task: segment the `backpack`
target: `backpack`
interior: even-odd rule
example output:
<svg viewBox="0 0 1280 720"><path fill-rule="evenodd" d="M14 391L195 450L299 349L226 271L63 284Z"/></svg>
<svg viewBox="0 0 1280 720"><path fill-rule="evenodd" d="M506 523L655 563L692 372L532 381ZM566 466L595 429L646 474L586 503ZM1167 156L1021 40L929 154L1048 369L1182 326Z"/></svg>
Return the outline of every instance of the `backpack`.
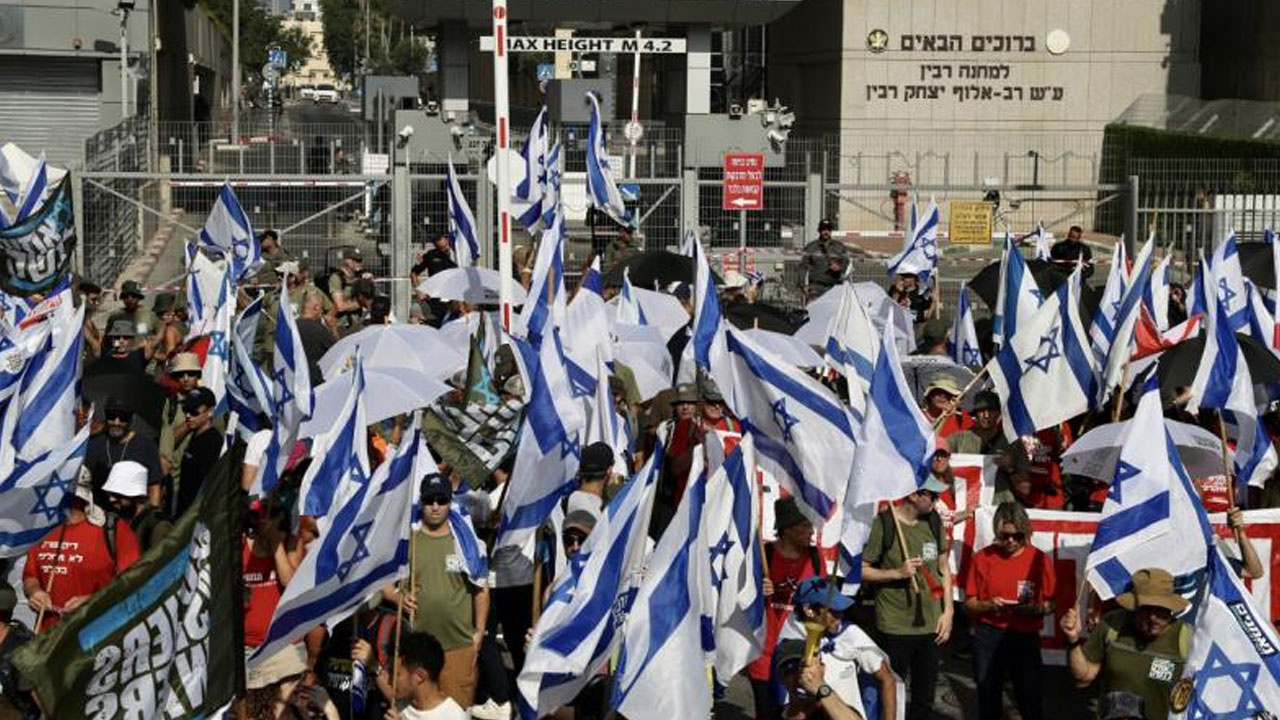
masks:
<svg viewBox="0 0 1280 720"><path fill-rule="evenodd" d="M880 525L881 535L881 546L878 556L882 561L897 540L897 536L891 515L892 506L877 514L874 523ZM855 605L873 605L878 584L864 583L860 585L855 601ZM941 518L937 512L931 512L926 517L929 528L938 545L939 554L941 555L943 534Z"/></svg>

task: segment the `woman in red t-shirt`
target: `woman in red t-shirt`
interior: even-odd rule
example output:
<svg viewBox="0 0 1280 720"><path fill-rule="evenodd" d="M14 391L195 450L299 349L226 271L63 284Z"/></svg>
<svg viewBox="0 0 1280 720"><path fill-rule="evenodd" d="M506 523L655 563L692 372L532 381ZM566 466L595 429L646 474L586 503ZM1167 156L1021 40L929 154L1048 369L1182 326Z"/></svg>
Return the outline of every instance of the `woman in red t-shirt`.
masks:
<svg viewBox="0 0 1280 720"><path fill-rule="evenodd" d="M973 654L980 720L999 720L1002 716L1002 689L1006 672L1012 682L1017 706L1023 720L1042 720L1040 631L1044 623L1043 616L1052 612L1054 607L1055 578L1051 558L1030 544L1031 525L1025 509L1017 502L1003 502L996 508L993 524L996 542L974 554L972 571L967 578L965 608L970 618L975 620L973 632Z"/></svg>
<svg viewBox="0 0 1280 720"><path fill-rule="evenodd" d="M270 503L255 502L251 507L253 522L253 533L245 539L242 558L242 574L245 590L245 605L244 640L246 648L257 648L264 643L275 610L287 585L296 569L288 554L286 546L287 532L283 525L287 520L283 509L276 503L274 496L269 496Z"/></svg>

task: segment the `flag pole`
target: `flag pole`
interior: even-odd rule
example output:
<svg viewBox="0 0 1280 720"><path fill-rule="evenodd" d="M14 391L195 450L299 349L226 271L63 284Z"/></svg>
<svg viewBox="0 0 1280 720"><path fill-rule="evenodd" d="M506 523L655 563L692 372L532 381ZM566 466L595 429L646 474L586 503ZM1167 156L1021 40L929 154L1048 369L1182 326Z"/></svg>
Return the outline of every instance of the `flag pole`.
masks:
<svg viewBox="0 0 1280 720"><path fill-rule="evenodd" d="M1218 432L1221 445L1220 449L1224 472L1224 476L1227 480L1227 493L1229 509L1234 509L1237 507L1235 490L1235 480L1232 476L1232 469L1228 451L1227 437L1225 430L1225 423L1222 416L1221 411L1218 411Z"/></svg>
<svg viewBox="0 0 1280 720"><path fill-rule="evenodd" d="M899 518L892 504L890 504L889 511L893 519L895 529L900 548L903 554L903 560L905 564L910 556L909 554L904 532ZM910 577L911 582L912 592L919 596L921 593L915 572Z"/></svg>

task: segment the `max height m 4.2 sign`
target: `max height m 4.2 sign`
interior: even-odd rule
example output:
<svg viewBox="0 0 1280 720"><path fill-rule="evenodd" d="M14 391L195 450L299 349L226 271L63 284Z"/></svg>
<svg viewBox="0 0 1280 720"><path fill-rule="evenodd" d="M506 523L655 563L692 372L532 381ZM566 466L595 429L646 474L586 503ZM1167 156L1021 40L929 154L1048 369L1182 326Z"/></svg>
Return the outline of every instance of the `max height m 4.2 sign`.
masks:
<svg viewBox="0 0 1280 720"><path fill-rule="evenodd" d="M724 155L722 193L722 208L726 210L763 210L763 187L764 155L759 153L727 153Z"/></svg>

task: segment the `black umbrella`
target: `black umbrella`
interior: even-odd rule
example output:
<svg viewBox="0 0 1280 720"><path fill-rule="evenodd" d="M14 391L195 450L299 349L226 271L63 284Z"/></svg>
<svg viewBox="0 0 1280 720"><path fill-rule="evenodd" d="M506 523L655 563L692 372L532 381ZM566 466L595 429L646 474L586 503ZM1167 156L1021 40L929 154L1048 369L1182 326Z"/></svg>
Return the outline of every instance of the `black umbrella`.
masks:
<svg viewBox="0 0 1280 720"><path fill-rule="evenodd" d="M1162 387L1168 389L1191 386L1200 365L1206 339L1206 335L1202 334L1197 337L1187 340L1164 352L1159 361L1157 372ZM1248 335L1237 332L1236 336L1242 351L1253 382L1257 384L1280 382L1280 362L1267 347Z"/></svg>
<svg viewBox="0 0 1280 720"><path fill-rule="evenodd" d="M1276 285L1275 271L1270 244L1259 242L1251 242L1238 244L1238 252L1242 274L1256 286L1260 288L1274 289Z"/></svg>
<svg viewBox="0 0 1280 720"><path fill-rule="evenodd" d="M655 289L655 284L661 289L673 282L693 283L694 277L694 263L691 257L666 251L647 251L634 256L621 263L609 268L603 280L606 287L622 287L624 269L629 269L630 280L633 286L648 289ZM713 272L713 279L718 285L721 279Z"/></svg>
<svg viewBox="0 0 1280 720"><path fill-rule="evenodd" d="M801 324L793 312L773 305L758 303L735 302L725 304L722 308L722 313L727 320L739 329L751 329L756 328L790 335L794 334Z"/></svg>
<svg viewBox="0 0 1280 720"><path fill-rule="evenodd" d="M110 372L91 374L92 364L82 380L82 395L93 402L99 413L107 398L113 398L121 402L132 410L137 417L145 422L152 428L159 429L162 425L161 418L166 395L162 388L155 383L151 377L137 372L117 373Z"/></svg>
<svg viewBox="0 0 1280 720"><path fill-rule="evenodd" d="M994 310L997 301L1000 269L1000 262L996 261L984 267L968 281L967 288L980 297L989 308ZM1047 296L1051 292L1069 275L1047 261L1033 259L1027 261L1027 266L1043 295Z"/></svg>

